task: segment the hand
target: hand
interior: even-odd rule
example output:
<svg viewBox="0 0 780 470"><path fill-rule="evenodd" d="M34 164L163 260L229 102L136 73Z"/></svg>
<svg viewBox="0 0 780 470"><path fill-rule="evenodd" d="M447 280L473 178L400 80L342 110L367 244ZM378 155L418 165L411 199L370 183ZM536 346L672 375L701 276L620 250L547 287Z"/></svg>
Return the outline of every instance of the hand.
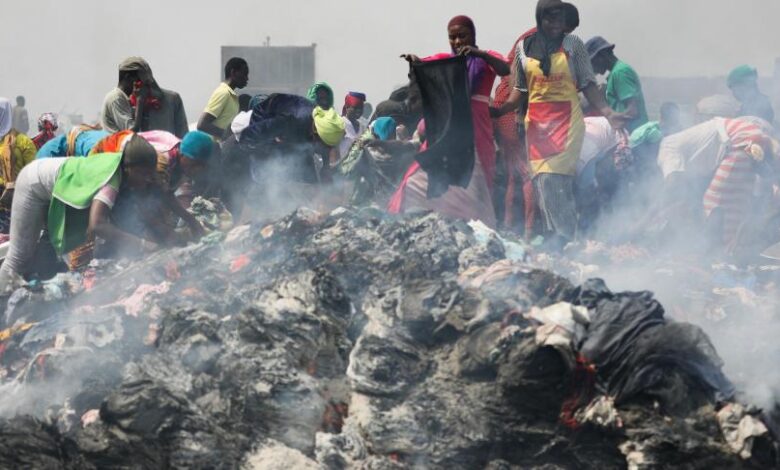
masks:
<svg viewBox="0 0 780 470"><path fill-rule="evenodd" d="M489 106L489 113L491 118L495 119L499 118L503 115L499 109L495 107L491 106L490 108Z"/></svg>
<svg viewBox="0 0 780 470"><path fill-rule="evenodd" d="M605 115L613 129L617 130L621 130L625 128L629 121L631 121L631 117L626 113L620 113L613 111L606 113Z"/></svg>
<svg viewBox="0 0 780 470"><path fill-rule="evenodd" d="M416 55L412 54L401 54L403 55L399 56L411 64L414 64L422 62L420 58Z"/></svg>
<svg viewBox="0 0 780 470"><path fill-rule="evenodd" d="M135 96L140 97L146 94L147 87L144 84L141 80L136 80L133 84L133 92L132 92Z"/></svg>
<svg viewBox="0 0 780 470"><path fill-rule="evenodd" d="M484 56L484 52L474 46L464 46L458 51L458 55L463 56L467 56L482 57Z"/></svg>

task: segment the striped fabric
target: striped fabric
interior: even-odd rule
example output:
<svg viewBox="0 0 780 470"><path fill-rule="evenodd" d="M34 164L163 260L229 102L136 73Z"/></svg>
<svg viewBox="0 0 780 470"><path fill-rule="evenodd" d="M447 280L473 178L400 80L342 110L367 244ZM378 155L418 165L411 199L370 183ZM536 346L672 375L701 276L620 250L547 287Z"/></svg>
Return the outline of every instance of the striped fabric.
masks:
<svg viewBox="0 0 780 470"><path fill-rule="evenodd" d="M736 235L740 225L745 219L750 207L757 176L754 166L754 159L762 159L764 154L770 154L766 149L771 149L771 139L762 127L750 121L741 119L733 119L725 121L725 129L729 140L727 152L719 165L711 182L705 193L703 201L705 215L709 217L716 209L721 209L723 220L723 242L728 243L733 240Z"/></svg>

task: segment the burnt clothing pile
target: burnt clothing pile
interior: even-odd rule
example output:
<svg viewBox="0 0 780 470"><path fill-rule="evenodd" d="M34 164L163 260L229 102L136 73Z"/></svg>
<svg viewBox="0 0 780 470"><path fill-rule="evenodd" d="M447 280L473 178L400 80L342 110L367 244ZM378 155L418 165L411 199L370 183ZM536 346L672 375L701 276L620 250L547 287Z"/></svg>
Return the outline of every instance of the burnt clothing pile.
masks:
<svg viewBox="0 0 780 470"><path fill-rule="evenodd" d="M508 257L510 246L506 239L430 213L391 218L374 209L339 209L327 214L301 208L272 224L245 225L187 247L168 250L111 271L97 270L91 278L72 276L37 291L21 291L13 304L12 328L0 333L0 466L59 468L440 468L634 468L676 467L741 468L776 465L775 442L753 417L734 406L720 418L718 401L730 399L730 388L705 337L692 326L667 321L660 306L646 293L612 293L596 282L577 287L565 279ZM561 425L565 411L571 411L576 429ZM751 424L750 432L741 432L741 421Z"/></svg>

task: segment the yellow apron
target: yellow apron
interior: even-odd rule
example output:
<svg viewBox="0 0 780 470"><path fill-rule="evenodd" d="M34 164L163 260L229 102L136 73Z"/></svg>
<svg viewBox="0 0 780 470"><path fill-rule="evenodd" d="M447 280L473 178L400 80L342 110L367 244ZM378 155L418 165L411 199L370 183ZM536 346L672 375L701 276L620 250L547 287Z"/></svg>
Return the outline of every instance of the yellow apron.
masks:
<svg viewBox="0 0 780 470"><path fill-rule="evenodd" d="M549 75L545 76L541 68L540 61L525 56L525 70L529 93L529 103L525 121L528 155L532 178L541 173L550 173L574 176L585 134L585 126L575 81L570 69L567 54L562 50L551 55L551 67Z"/></svg>

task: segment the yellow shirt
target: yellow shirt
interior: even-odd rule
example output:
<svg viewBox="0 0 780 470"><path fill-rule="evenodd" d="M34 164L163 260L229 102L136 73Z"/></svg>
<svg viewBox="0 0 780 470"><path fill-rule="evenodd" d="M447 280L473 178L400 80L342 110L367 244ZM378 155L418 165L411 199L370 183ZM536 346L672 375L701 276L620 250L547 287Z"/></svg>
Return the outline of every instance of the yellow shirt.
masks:
<svg viewBox="0 0 780 470"><path fill-rule="evenodd" d="M219 128L225 130L229 127L233 120L240 110L238 96L235 90L224 82L222 82L213 93L204 111L205 112L215 117L214 125Z"/></svg>
<svg viewBox="0 0 780 470"><path fill-rule="evenodd" d="M28 164L35 160L37 149L34 143L27 135L11 130L7 135L0 140L0 158L4 159L13 156L14 166L11 170L12 174L12 180L15 180L22 168ZM5 186L6 182L3 176L7 171L0 171L0 186ZM13 140L13 144L10 149L10 153L8 152L9 144ZM5 166L5 161L2 165Z"/></svg>

